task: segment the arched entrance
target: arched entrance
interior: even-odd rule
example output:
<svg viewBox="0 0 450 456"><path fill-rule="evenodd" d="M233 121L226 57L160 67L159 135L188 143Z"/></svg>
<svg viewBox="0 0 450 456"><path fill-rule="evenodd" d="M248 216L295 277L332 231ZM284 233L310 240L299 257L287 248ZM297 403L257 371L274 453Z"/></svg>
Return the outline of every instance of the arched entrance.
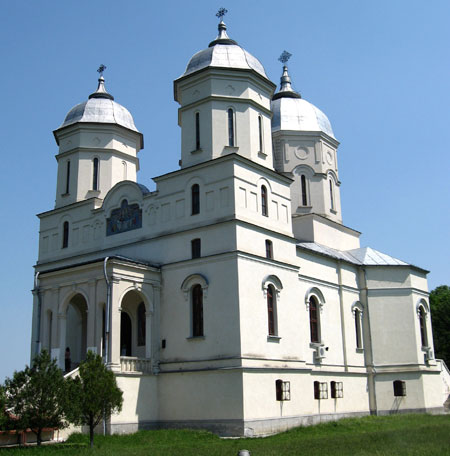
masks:
<svg viewBox="0 0 450 456"><path fill-rule="evenodd" d="M66 347L70 348L71 370L77 367L81 361L85 359L86 351L87 325L87 311L88 309L86 299L80 294L76 294L70 301L67 307L66 316Z"/></svg>
<svg viewBox="0 0 450 456"><path fill-rule="evenodd" d="M121 329L120 338L121 356L132 356L132 324L130 316L126 312L122 311L121 314Z"/></svg>
<svg viewBox="0 0 450 456"><path fill-rule="evenodd" d="M136 290L131 290L126 293L123 298L120 305L121 310L120 352L121 356L131 356L141 358L146 358L146 313L144 299L141 293Z"/></svg>

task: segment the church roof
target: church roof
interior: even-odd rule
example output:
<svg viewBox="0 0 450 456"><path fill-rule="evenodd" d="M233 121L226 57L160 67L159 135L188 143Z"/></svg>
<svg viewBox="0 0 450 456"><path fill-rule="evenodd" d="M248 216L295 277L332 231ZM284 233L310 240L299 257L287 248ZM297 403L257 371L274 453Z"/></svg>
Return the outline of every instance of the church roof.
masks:
<svg viewBox="0 0 450 456"><path fill-rule="evenodd" d="M322 111L312 104L301 98L300 94L293 90L287 66L284 65L281 79L280 90L273 96L271 104L271 110L273 111L272 126L272 131L284 130L297 131L321 131L334 138L334 134L329 119Z"/></svg>
<svg viewBox="0 0 450 456"><path fill-rule="evenodd" d="M331 248L315 242L299 242L297 246L335 259L344 261L361 266L409 266L418 267L400 260L396 258L378 251L372 248L367 247L343 251ZM417 268L422 270L422 268Z"/></svg>
<svg viewBox="0 0 450 456"><path fill-rule="evenodd" d="M77 123L101 123L116 124L139 133L134 123L132 115L125 107L114 101L114 97L106 91L103 75L98 80L99 84L97 90L89 96L88 100L73 107L66 116L63 123L58 129Z"/></svg>
<svg viewBox="0 0 450 456"><path fill-rule="evenodd" d="M228 37L225 24L222 20L218 26L219 33L215 40L210 43L208 48L198 52L191 58L182 77L191 74L207 67L233 68L242 69L248 69L253 70L265 78L268 79L263 66L256 58L240 46L233 40Z"/></svg>

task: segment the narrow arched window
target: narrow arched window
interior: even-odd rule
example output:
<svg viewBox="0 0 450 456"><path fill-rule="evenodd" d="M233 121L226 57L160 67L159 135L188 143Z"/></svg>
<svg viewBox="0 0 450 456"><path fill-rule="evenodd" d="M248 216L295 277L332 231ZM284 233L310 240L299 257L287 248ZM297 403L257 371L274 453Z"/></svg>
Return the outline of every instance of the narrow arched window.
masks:
<svg viewBox="0 0 450 456"><path fill-rule="evenodd" d="M263 138L262 121L262 117L260 116L258 116L258 120L259 136L259 151L262 152L263 152Z"/></svg>
<svg viewBox="0 0 450 456"><path fill-rule="evenodd" d="M319 324L319 312L318 305L317 301L315 297L311 296L309 300L309 304L310 326L310 335L311 339L310 339L312 343L320 343Z"/></svg>
<svg viewBox="0 0 450 456"><path fill-rule="evenodd" d="M62 248L66 248L68 247L69 239L69 222L67 221L66 220L63 224L63 233Z"/></svg>
<svg viewBox="0 0 450 456"><path fill-rule="evenodd" d="M198 284L193 286L192 291L192 337L199 337L204 335L203 328L203 291L201 285Z"/></svg>
<svg viewBox="0 0 450 456"><path fill-rule="evenodd" d="M99 170L99 160L98 158L94 158L93 161L93 182L92 186L93 190L98 190L98 186Z"/></svg>
<svg viewBox="0 0 450 456"><path fill-rule="evenodd" d="M227 112L228 118L228 145L234 147L235 143L235 141L234 136L235 138L234 129L234 113L233 109L229 108Z"/></svg>
<svg viewBox="0 0 450 456"><path fill-rule="evenodd" d="M67 161L66 170L66 186L65 193L68 194L69 194L70 186L70 161L71 160Z"/></svg>
<svg viewBox="0 0 450 456"><path fill-rule="evenodd" d="M426 315L423 307L420 307L419 312L419 323L420 327L421 341L422 347L427 347L428 345L428 341L426 327Z"/></svg>
<svg viewBox="0 0 450 456"><path fill-rule="evenodd" d="M142 301L138 306L137 313L137 338L138 336L137 345L141 346L145 345L146 341L146 314L145 305Z"/></svg>
<svg viewBox="0 0 450 456"><path fill-rule="evenodd" d="M301 188L302 200L302 204L303 206L307 206L307 190L306 179L305 175L301 175Z"/></svg>
<svg viewBox="0 0 450 456"><path fill-rule="evenodd" d="M333 187L333 183L331 177L329 180L330 196L330 200L331 210L335 210L334 194Z"/></svg>
<svg viewBox="0 0 450 456"><path fill-rule="evenodd" d="M268 212L267 195L267 190L265 186L262 186L261 189L261 205L262 215L264 216L268 216Z"/></svg>
<svg viewBox="0 0 450 456"><path fill-rule="evenodd" d="M195 114L195 128L196 146L196 150L199 150L200 148L200 114L201 113L197 112Z"/></svg>
<svg viewBox="0 0 450 456"><path fill-rule="evenodd" d="M127 163L124 161L122 161L123 171L123 180L127 180Z"/></svg>
<svg viewBox="0 0 450 456"><path fill-rule="evenodd" d="M191 203L192 209L191 213L192 215L199 214L200 212L200 195L199 186L198 184L194 184L191 188Z"/></svg>
<svg viewBox="0 0 450 456"><path fill-rule="evenodd" d="M355 309L354 313L355 317L355 326L356 344L356 348L361 349L362 347L362 341L361 320L361 312L359 309Z"/></svg>
<svg viewBox="0 0 450 456"><path fill-rule="evenodd" d="M275 321L276 317L275 312L275 294L274 289L272 285L269 285L267 289L267 301L268 323L268 332L269 336L275 336L276 334L276 325Z"/></svg>

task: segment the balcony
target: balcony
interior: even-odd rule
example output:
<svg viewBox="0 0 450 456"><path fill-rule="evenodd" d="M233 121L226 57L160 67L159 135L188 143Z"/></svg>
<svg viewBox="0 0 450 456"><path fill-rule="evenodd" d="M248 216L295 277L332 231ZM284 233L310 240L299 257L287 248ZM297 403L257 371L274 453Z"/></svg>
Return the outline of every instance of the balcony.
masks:
<svg viewBox="0 0 450 456"><path fill-rule="evenodd" d="M121 356L120 359L121 373L142 373L151 374L152 370L151 359L133 357L129 356Z"/></svg>

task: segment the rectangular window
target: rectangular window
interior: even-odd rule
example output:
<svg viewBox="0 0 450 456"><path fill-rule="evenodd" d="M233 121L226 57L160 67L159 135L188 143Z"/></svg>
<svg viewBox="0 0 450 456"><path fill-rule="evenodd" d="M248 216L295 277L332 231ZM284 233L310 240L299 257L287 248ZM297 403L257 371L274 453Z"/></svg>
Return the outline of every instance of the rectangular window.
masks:
<svg viewBox="0 0 450 456"><path fill-rule="evenodd" d="M259 152L263 152L263 140L262 123L262 117L260 116L258 116L259 135Z"/></svg>
<svg viewBox="0 0 450 456"><path fill-rule="evenodd" d="M327 399L328 399L328 386L326 382L321 382L315 381L314 384L314 397L316 400Z"/></svg>
<svg viewBox="0 0 450 456"><path fill-rule="evenodd" d="M281 379L277 379L279 380L276 380L276 400L279 401L289 401L291 400L290 391L290 382L288 381L282 381Z"/></svg>
<svg viewBox="0 0 450 456"><path fill-rule="evenodd" d="M66 186L65 193L68 194L69 194L70 186L70 161L71 160L67 161L66 170Z"/></svg>
<svg viewBox="0 0 450 456"><path fill-rule="evenodd" d="M201 256L201 240L198 238L191 241L191 249L192 257L193 259L202 257Z"/></svg>
<svg viewBox="0 0 450 456"><path fill-rule="evenodd" d="M331 381L330 385L331 389L331 398L343 398L343 384L344 383L340 382Z"/></svg>
<svg viewBox="0 0 450 456"><path fill-rule="evenodd" d="M398 397L401 396L406 396L406 382L398 380L397 380L393 382L394 392L394 396Z"/></svg>
<svg viewBox="0 0 450 456"><path fill-rule="evenodd" d="M271 259L273 259L273 245L271 241L270 240L266 240L265 242L266 252L266 258Z"/></svg>
<svg viewBox="0 0 450 456"><path fill-rule="evenodd" d="M196 140L196 150L199 150L200 148L200 115L198 111L195 115L195 122Z"/></svg>

